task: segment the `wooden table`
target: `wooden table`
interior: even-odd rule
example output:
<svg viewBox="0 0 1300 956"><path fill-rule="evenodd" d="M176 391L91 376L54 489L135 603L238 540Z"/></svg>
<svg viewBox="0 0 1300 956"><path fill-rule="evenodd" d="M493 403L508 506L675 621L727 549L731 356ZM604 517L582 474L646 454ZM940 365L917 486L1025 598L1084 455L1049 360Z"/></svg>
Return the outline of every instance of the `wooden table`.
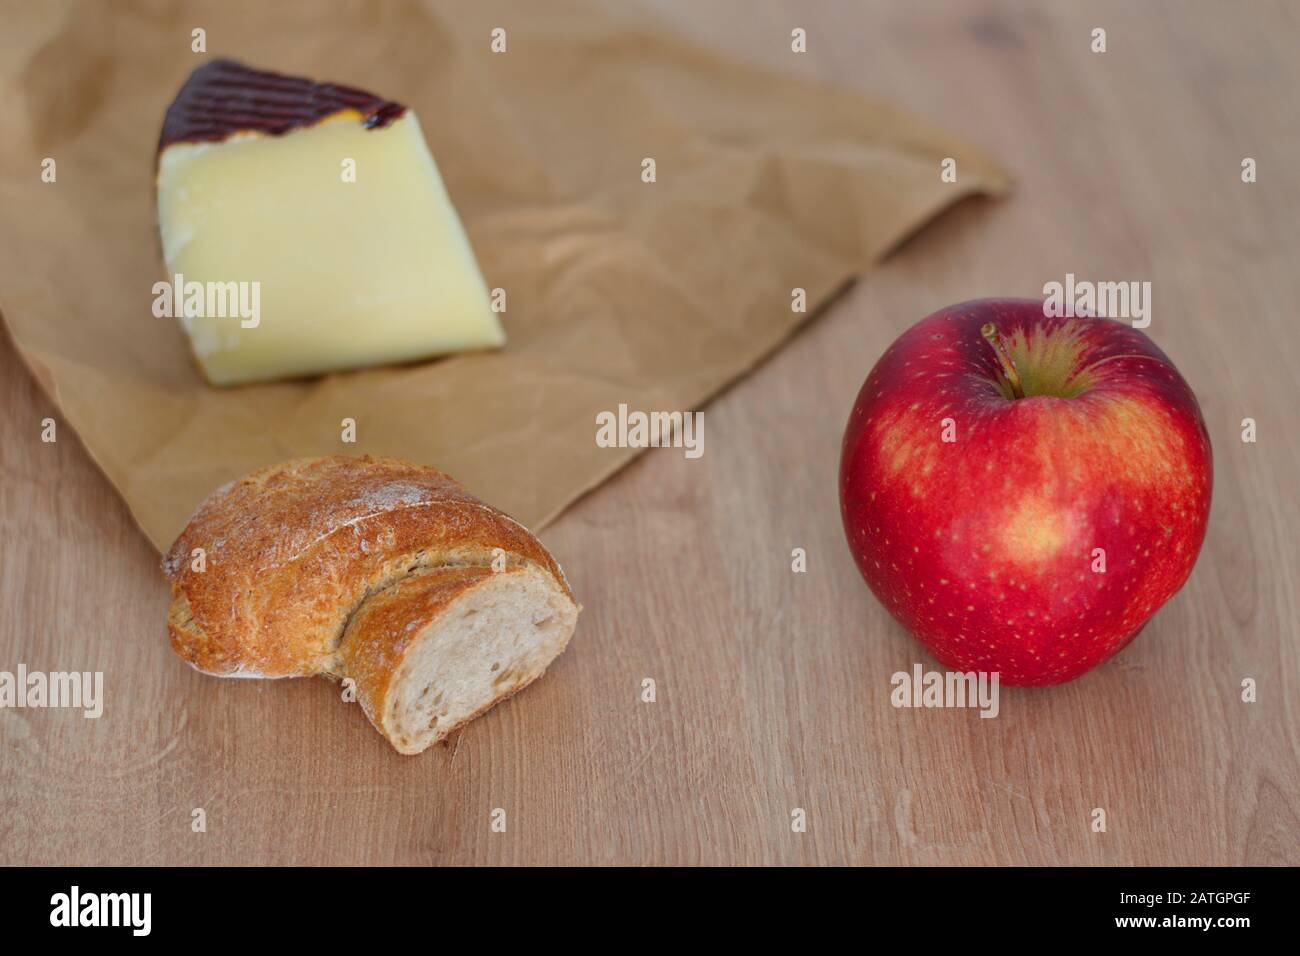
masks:
<svg viewBox="0 0 1300 956"><path fill-rule="evenodd" d="M1293 4L916 4L683 3L656 3L683 29L742 55L885 97L968 136L1013 169L1018 187L1004 202L969 201L913 239L758 370L707 407L707 455L691 462L674 450L651 451L544 531L587 608L571 648L540 683L418 759L396 756L328 681L221 682L195 674L167 650L162 628L168 599L155 554L68 428L53 445L39 441L40 421L53 411L5 342L0 348L0 590L0 668L104 670L108 708L97 722L63 711L0 711L0 863L467 863L1272 864L1300 862L1300 656L1297 645L1300 440L1293 400L1300 360L1300 123L1296 123L1300 26ZM1068 686L1003 692L999 718L983 721L973 711L892 709L889 676L927 658L866 591L848 555L837 514L836 471L841 432L858 385L885 346L911 322L947 303L991 294L1032 295L1063 275L1153 282L1153 335L1199 392L1216 450L1215 496L1209 536L1192 580L1121 657ZM789 53L792 27L808 30L809 53ZM1108 52L1090 53L1091 28L1106 27ZM1239 440L1244 417L1258 421L1258 443ZM1243 184L1240 162L1258 160L1259 182ZM791 573L794 547L807 549L808 572ZM1242 703L1240 683L1257 680L1258 702ZM641 702L642 679L657 681L657 702ZM507 832L490 831L493 809L506 809ZM791 832L792 809L806 810L807 832ZM1093 808L1107 811L1107 832L1092 832ZM206 832L192 832L193 809L206 811Z"/></svg>

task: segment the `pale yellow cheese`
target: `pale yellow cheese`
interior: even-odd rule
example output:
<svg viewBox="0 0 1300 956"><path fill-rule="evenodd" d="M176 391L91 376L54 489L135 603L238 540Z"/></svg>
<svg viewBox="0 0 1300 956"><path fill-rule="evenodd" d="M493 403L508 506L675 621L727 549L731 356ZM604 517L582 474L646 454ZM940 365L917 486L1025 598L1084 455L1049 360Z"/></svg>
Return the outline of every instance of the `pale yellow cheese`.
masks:
<svg viewBox="0 0 1300 956"><path fill-rule="evenodd" d="M225 315L179 316L207 380L219 385L296 376L500 346L505 339L473 252L413 113L408 111L386 128L366 129L351 111L282 135L244 134L219 143L184 143L166 147L159 160L158 216L169 283L179 273L185 283L258 283L256 325L229 305ZM355 163L355 182L346 181L345 160ZM244 302L253 301L249 284Z"/></svg>

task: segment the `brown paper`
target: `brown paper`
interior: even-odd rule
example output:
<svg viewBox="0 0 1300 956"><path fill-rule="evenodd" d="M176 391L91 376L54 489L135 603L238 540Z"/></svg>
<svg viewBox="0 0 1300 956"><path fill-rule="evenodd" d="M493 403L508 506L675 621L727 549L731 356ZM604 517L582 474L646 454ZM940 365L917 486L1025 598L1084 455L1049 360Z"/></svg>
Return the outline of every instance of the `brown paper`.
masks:
<svg viewBox="0 0 1300 956"><path fill-rule="evenodd" d="M638 450L596 446L596 415L603 410L691 410L757 363L849 278L865 271L907 233L965 194L1003 190L1003 172L971 148L866 98L744 65L671 34L627 4L533 3L118 3L28 4L5 13L0 38L0 307L20 352L156 546L167 547L198 503L215 487L258 466L296 456L338 453L393 455L435 465L527 524L538 527L634 457ZM408 104L417 114L491 286L507 289L505 350L291 383L218 390L201 383L176 322L152 316L153 283L164 276L154 224L153 155L165 107L203 56L231 56L260 67L359 86ZM940 182L942 158L957 159L958 183ZM494 27L506 29L506 53L489 48ZM195 28L206 30L206 55L190 51ZM796 286L807 291L808 313L790 308ZM356 421L356 444L340 441L344 418ZM42 160L55 159L56 182L41 182ZM656 182L641 181L645 157L656 160Z"/></svg>

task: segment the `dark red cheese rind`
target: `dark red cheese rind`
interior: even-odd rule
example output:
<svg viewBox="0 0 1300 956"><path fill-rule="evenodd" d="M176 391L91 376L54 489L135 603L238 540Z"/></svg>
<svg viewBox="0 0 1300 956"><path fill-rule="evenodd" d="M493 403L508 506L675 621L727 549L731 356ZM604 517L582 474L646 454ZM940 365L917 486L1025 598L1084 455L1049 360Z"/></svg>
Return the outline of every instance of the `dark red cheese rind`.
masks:
<svg viewBox="0 0 1300 956"><path fill-rule="evenodd" d="M342 111L356 111L367 128L383 128L404 114L406 106L355 88L252 69L231 59L218 59L207 62L193 71L167 110L159 142L159 152L173 144L187 142L220 142L238 133L249 132L278 135L315 124Z"/></svg>

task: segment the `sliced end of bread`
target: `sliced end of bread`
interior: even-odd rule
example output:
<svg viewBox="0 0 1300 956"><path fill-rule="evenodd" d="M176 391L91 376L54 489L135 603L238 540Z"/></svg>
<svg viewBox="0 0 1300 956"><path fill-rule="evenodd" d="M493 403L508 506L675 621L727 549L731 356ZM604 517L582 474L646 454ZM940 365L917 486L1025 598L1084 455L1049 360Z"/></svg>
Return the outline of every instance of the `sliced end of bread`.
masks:
<svg viewBox="0 0 1300 956"><path fill-rule="evenodd" d="M482 567L424 568L366 599L345 630L337 655L337 675L355 680L358 699L372 723L401 754L417 754L539 677L566 645L575 627L579 608L549 573L530 564L497 571Z"/></svg>

